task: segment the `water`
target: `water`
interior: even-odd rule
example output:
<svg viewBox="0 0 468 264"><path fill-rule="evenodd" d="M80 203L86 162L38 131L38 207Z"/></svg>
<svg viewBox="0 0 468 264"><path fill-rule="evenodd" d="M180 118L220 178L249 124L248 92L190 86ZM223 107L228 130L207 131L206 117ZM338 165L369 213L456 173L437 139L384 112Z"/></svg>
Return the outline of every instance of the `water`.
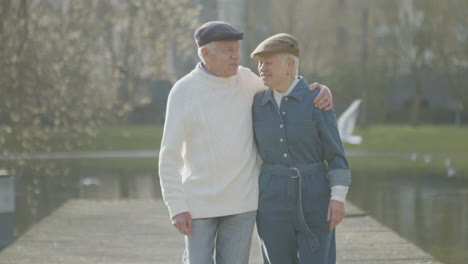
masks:
<svg viewBox="0 0 468 264"><path fill-rule="evenodd" d="M377 170L353 169L353 181L348 198L378 220L440 260L448 264L463 264L468 263L468 216L468 178L453 177L449 179L442 173L413 170ZM16 203L15 222L16 236L20 235L68 199L85 199L104 200L127 199L161 199L161 194L158 179L154 174L156 170L118 170L114 169L104 170L80 170L73 171L67 176L48 176L26 171L16 177Z"/></svg>
<svg viewBox="0 0 468 264"><path fill-rule="evenodd" d="M468 264L468 179L458 178L448 178L441 174L426 172L425 173L416 171L354 170L352 187L350 188L349 199L382 223L389 227L403 237L414 243L441 261L448 264Z"/></svg>
<svg viewBox="0 0 468 264"><path fill-rule="evenodd" d="M159 183L155 175L155 171L111 169L109 170L73 170L69 176L51 176L34 174L29 171L15 177L16 185L15 232L17 236L21 235L33 225L49 214L56 208L61 205L66 201L70 199L116 200L117 199L161 199L161 193Z"/></svg>

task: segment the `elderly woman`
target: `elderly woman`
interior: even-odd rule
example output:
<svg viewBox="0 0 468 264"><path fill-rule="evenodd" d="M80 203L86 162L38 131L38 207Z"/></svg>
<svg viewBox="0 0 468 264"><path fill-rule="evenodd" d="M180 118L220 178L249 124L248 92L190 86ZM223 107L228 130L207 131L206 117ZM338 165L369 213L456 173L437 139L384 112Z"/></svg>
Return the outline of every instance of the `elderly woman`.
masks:
<svg viewBox="0 0 468 264"><path fill-rule="evenodd" d="M309 86L302 77L297 76L299 59L299 49L297 40L292 36L282 33L263 40L250 56L258 59L258 71L265 85L271 88L256 95L254 100L252 112L253 116L255 137L259 154L263 161L259 182L260 195L257 217L257 227L261 242L264 262L273 264L304 263L324 264L335 263L335 227L344 217L344 202L351 179L351 175L338 130L334 111L321 110L313 105L313 100L317 95L317 91L309 91Z"/></svg>

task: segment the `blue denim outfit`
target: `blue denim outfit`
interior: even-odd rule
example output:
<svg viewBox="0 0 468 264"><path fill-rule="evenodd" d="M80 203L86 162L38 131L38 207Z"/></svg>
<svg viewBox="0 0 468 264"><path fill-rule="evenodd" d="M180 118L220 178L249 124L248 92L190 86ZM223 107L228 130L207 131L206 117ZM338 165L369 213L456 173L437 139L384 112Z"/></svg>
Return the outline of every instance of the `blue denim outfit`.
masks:
<svg viewBox="0 0 468 264"><path fill-rule="evenodd" d="M309 91L309 85L301 78L289 95L282 98L281 107L278 108L271 89L261 92L255 96L252 109L255 138L259 154L263 161L259 182L259 206L257 214L257 226L262 245L264 263L276 264L301 263L328 264L336 262L334 230L330 231L327 214L332 186L340 185L349 186L351 179L351 175L338 130L334 111L321 110L315 107L313 101L319 91Z"/></svg>

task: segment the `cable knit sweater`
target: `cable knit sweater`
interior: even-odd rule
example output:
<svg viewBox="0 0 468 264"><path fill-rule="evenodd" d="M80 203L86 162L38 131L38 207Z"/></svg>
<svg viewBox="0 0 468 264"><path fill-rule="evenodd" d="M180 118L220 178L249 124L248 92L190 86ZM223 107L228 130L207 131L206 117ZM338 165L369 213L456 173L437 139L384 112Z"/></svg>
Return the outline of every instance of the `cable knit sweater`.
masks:
<svg viewBox="0 0 468 264"><path fill-rule="evenodd" d="M207 74L198 66L177 82L169 94L164 130L159 159L159 173L163 196L165 202L169 209L170 217L186 211L190 212L193 218L201 218L222 216L242 213L258 209L258 173L257 154L253 137L251 109L254 95L264 88L261 80L247 68L239 67L237 75L227 78L220 78Z"/></svg>

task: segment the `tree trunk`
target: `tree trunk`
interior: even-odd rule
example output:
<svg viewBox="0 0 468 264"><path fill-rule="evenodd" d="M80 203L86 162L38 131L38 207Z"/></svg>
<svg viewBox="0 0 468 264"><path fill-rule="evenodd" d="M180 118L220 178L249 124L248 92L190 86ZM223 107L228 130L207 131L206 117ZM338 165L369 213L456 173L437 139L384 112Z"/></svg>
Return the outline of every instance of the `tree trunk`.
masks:
<svg viewBox="0 0 468 264"><path fill-rule="evenodd" d="M411 121L412 125L416 126L420 124L422 100L422 88L421 77L419 73L415 73L413 81L414 81L414 88L415 92L413 101L412 105L411 116Z"/></svg>
<svg viewBox="0 0 468 264"><path fill-rule="evenodd" d="M460 101L455 107L455 126L457 127L461 127L462 122L461 120L461 116L463 109L463 105Z"/></svg>

